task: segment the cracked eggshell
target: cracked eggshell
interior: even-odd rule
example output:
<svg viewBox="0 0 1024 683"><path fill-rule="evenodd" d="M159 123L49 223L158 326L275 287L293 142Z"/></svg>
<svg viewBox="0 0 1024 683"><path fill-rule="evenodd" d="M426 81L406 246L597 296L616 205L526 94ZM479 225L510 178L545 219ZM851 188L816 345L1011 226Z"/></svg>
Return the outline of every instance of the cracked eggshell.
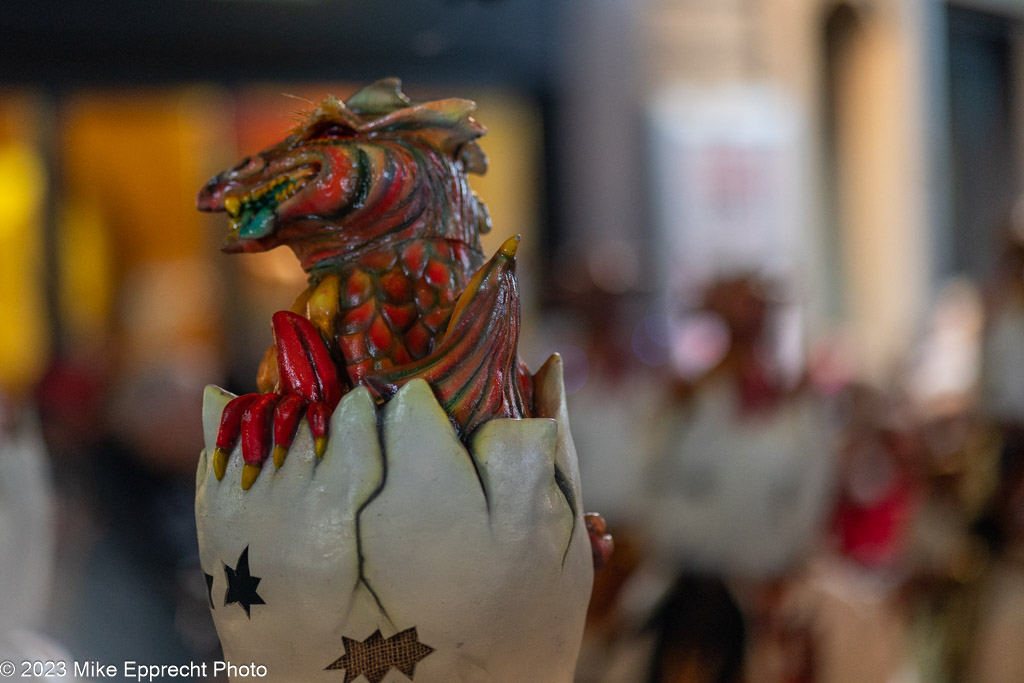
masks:
<svg viewBox="0 0 1024 683"><path fill-rule="evenodd" d="M215 479L210 456L223 407L232 395L208 387L204 407L205 449L199 464L196 505L202 570L213 577L213 614L227 661L265 664L269 681L342 681L338 671L323 670L345 653L342 637L362 641L379 629L385 638L415 626L419 641L435 649L415 666L415 683L504 682L569 683L573 678L593 576L589 543L581 512L578 470L565 410L560 358L552 357L536 376L538 418L491 420L474 433L467 451L425 381L412 381L380 409L364 388L346 394L332 418L327 453L318 463L307 426L302 426L280 471L269 460L250 491L240 490L241 456L236 449L222 482ZM256 590L265 603L252 605L250 618L239 604L226 604L226 566L233 568L247 546L251 575L261 578ZM382 681L408 681L395 668Z"/></svg>

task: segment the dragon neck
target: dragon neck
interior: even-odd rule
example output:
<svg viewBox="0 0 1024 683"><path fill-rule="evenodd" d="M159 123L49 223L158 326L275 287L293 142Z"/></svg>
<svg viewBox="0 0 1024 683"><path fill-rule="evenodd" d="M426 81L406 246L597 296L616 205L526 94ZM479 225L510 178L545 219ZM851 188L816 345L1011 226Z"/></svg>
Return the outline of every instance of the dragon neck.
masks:
<svg viewBox="0 0 1024 683"><path fill-rule="evenodd" d="M327 310L331 322L329 334L352 386L360 384L366 373L422 359L433 350L446 329L457 299L466 287L470 277L481 265L482 257L461 242L441 239L416 239L393 245L331 267L310 272L310 285L300 300L321 311ZM309 308L305 314L312 319L324 318ZM333 292L326 300L322 293Z"/></svg>
<svg viewBox="0 0 1024 683"><path fill-rule="evenodd" d="M425 238L417 237L403 240L395 240L353 253L349 253L338 259L326 259L319 261L306 270L310 286L314 286L329 275L338 275L345 279L356 271L363 271L371 274L375 281L397 268L414 284L436 278L436 273L432 273L431 268L443 267L451 270L460 290L485 260L482 251L461 241L442 238Z"/></svg>

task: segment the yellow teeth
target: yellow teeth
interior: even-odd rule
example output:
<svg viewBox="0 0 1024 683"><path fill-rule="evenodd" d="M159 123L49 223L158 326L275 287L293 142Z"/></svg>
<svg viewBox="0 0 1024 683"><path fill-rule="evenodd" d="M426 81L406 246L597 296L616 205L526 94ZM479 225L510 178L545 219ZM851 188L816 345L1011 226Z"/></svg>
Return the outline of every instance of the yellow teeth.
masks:
<svg viewBox="0 0 1024 683"><path fill-rule="evenodd" d="M273 200L279 203L289 198L305 185L307 179L302 177L294 178L287 175L282 175L262 187L240 194L227 195L224 199L224 207L230 218L237 218L245 208L264 199L271 192Z"/></svg>

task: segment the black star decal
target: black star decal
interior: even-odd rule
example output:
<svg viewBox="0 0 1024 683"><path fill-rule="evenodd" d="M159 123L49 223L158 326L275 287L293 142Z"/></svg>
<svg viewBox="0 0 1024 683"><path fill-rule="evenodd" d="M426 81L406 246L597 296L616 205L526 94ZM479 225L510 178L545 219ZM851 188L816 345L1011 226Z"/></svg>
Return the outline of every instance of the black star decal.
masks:
<svg viewBox="0 0 1024 683"><path fill-rule="evenodd" d="M212 590L214 578L212 575L203 572L204 576L206 580L206 584L208 592L208 597L211 609L215 609L215 607L212 596Z"/></svg>
<svg viewBox="0 0 1024 683"><path fill-rule="evenodd" d="M433 648L419 642L416 627L413 627L384 640L379 629L362 642L343 637L345 654L328 666L325 670L345 669L344 683L351 683L361 676L365 676L369 683L380 683L391 668L395 668L413 681L416 664L434 651Z"/></svg>
<svg viewBox="0 0 1024 683"><path fill-rule="evenodd" d="M228 584L225 600L225 605L237 602L243 607L247 615L251 618L250 609L252 605L266 604L262 598L257 594L256 589L261 579L250 574L248 555L249 548L247 545L239 557L235 570L225 564L224 569Z"/></svg>

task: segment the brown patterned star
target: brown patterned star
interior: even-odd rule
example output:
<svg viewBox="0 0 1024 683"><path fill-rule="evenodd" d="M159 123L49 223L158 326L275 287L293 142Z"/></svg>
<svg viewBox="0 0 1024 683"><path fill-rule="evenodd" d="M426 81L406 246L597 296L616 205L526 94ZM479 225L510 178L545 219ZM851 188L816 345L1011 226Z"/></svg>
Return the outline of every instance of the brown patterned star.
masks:
<svg viewBox="0 0 1024 683"><path fill-rule="evenodd" d="M342 636L345 654L325 668L325 670L345 669L344 683L351 683L361 676L365 676L369 683L380 683L391 668L395 668L413 681L416 664L434 651L433 648L419 642L416 627L412 627L385 640L379 629L362 642Z"/></svg>

